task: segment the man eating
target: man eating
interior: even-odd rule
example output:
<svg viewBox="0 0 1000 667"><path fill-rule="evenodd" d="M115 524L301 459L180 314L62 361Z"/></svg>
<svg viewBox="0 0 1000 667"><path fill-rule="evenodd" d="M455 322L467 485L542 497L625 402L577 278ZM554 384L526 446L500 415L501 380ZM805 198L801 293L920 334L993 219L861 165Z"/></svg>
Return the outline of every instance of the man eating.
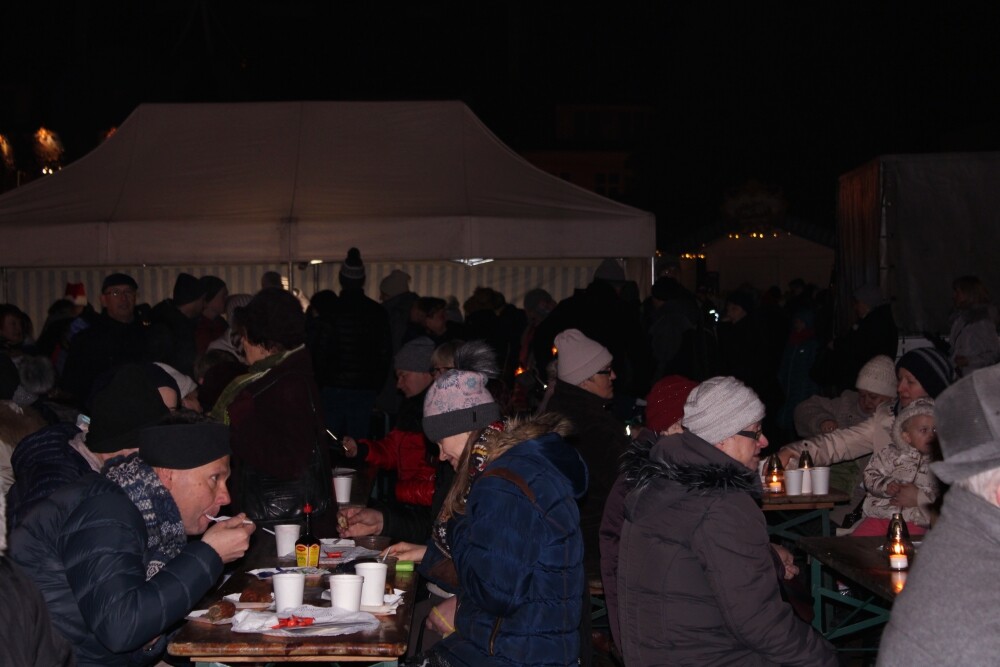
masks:
<svg viewBox="0 0 1000 667"><path fill-rule="evenodd" d="M184 617L222 574L223 565L244 555L254 526L241 515L212 526L209 518L230 501L226 483L229 476L229 434L226 425L193 419L185 414L139 432L139 452L109 460L100 474L90 472L41 501L10 535L10 557L33 579L46 600L55 628L73 643L79 665L123 665L154 661L166 648L165 631ZM188 536L203 535L201 540L188 541Z"/></svg>

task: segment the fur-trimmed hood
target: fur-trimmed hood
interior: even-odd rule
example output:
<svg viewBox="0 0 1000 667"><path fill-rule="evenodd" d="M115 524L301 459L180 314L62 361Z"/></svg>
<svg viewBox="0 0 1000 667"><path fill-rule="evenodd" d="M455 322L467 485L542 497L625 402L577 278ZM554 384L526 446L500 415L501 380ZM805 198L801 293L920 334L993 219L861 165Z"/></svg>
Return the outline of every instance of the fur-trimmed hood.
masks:
<svg viewBox="0 0 1000 667"><path fill-rule="evenodd" d="M588 469L578 452L563 439L572 431L572 424L560 414L550 412L526 418L508 420L504 431L493 431L494 447L505 448L509 451L517 451L518 447L530 444L538 449L539 453L547 459L570 481L575 497L579 498L586 492L588 484Z"/></svg>
<svg viewBox="0 0 1000 667"><path fill-rule="evenodd" d="M640 489L657 480L665 480L676 483L678 490L684 493L696 493L704 495L719 492L743 492L759 499L763 490L758 474L737 462L717 448L691 433L686 432L681 434L660 437L654 442L650 439L638 439L624 456L622 466L627 490Z"/></svg>

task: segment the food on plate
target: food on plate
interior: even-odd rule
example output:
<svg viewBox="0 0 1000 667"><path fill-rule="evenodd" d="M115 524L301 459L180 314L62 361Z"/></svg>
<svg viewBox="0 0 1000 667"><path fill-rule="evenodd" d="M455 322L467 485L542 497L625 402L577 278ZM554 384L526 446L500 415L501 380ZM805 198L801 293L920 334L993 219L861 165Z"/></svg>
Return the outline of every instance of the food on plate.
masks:
<svg viewBox="0 0 1000 667"><path fill-rule="evenodd" d="M263 602L271 602L272 598L272 583L268 580L255 580L250 582L248 586L242 592L239 599L240 602L252 602L256 603Z"/></svg>
<svg viewBox="0 0 1000 667"><path fill-rule="evenodd" d="M275 629L295 627L303 627L311 625L314 623L315 619L311 617L302 617L291 615L290 617L284 618L278 618L278 622L277 625L271 626L271 629Z"/></svg>
<svg viewBox="0 0 1000 667"><path fill-rule="evenodd" d="M228 600L222 599L210 606L203 618L214 622L222 619L231 618L235 615L236 609L235 604Z"/></svg>

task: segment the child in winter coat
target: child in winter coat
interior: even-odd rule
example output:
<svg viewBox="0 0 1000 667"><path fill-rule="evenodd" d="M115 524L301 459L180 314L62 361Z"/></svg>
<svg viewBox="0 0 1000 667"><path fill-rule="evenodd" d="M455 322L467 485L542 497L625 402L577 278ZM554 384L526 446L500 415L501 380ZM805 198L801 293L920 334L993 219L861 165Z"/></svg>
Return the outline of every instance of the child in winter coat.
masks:
<svg viewBox="0 0 1000 667"><path fill-rule="evenodd" d="M852 534L856 536L873 535L885 535L892 513L902 512L911 535L924 533L931 521L927 509L936 499L939 492L936 482L929 469L936 436L933 409L933 399L923 398L914 401L897 415L892 428L892 443L874 455L864 471L864 484L868 494L863 505L864 518Z"/></svg>

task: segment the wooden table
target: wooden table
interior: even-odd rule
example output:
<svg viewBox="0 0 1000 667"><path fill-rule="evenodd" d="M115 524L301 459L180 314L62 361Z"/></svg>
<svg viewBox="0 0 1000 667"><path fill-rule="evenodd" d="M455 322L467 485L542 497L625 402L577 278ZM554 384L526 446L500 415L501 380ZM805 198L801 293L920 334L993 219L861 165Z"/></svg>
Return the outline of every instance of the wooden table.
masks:
<svg viewBox="0 0 1000 667"><path fill-rule="evenodd" d="M894 572L889 567L887 555L878 548L886 541L881 537L803 537L796 544L811 558L811 582L814 605L813 625L830 640L888 622L892 601L905 584L906 572ZM830 622L827 602L852 608L852 612L836 624ZM855 584L853 592L868 592L860 597L846 596L836 587L835 578Z"/></svg>
<svg viewBox="0 0 1000 667"><path fill-rule="evenodd" d="M831 487L829 493L820 495L808 494L790 496L783 494L764 493L762 500L762 509L766 512L795 512L798 513L777 524L768 526L768 533L794 541L802 537L802 533L794 529L819 518L823 537L828 537L830 532L829 512L835 505L850 502L850 497L847 493Z"/></svg>
<svg viewBox="0 0 1000 667"><path fill-rule="evenodd" d="M197 662L253 663L284 662L374 662L394 666L406 652L415 600L416 572L397 572L394 583L395 587L404 590L404 601L392 616L377 616L380 626L366 631L328 637L276 637L255 633L233 633L230 625L215 625L193 622L186 623L169 644L168 651L171 655L188 657ZM210 594L199 604L199 608L205 608L224 595L242 591L253 576L245 573L250 570L278 565L274 537L259 530L253 536L254 543L236 573L218 590ZM319 606L329 606L328 602L321 600L321 592L327 589L327 576L319 582L307 583L303 603Z"/></svg>

